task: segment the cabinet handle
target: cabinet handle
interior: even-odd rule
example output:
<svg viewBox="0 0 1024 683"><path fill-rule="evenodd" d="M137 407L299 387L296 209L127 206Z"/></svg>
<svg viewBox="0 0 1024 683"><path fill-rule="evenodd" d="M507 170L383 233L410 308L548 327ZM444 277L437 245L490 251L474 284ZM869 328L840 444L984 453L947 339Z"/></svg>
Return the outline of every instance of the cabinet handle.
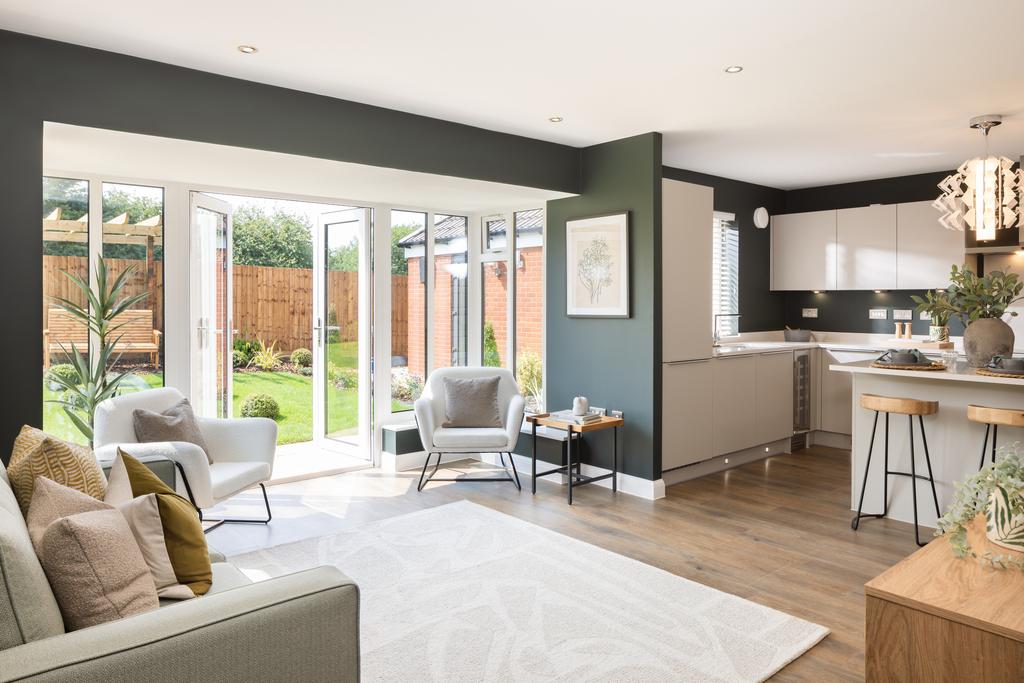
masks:
<svg viewBox="0 0 1024 683"><path fill-rule="evenodd" d="M794 352L790 350L786 350L784 351L780 351L766 352L758 355L776 355L791 354Z"/></svg>
<svg viewBox="0 0 1024 683"><path fill-rule="evenodd" d="M690 360L671 361L663 362L663 365L677 365L690 364L710 362L711 359L694 359Z"/></svg>

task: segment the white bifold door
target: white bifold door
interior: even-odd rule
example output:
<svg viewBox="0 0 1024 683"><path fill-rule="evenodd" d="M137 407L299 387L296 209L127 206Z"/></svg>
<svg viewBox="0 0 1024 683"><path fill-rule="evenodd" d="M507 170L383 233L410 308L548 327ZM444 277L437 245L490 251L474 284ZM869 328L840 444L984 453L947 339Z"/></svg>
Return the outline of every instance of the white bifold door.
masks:
<svg viewBox="0 0 1024 683"><path fill-rule="evenodd" d="M373 211L367 208L351 208L322 214L314 237L313 314L314 440L323 448L339 451L368 460L372 459L370 432L372 390L371 341L372 319L371 315L372 271L370 229Z"/></svg>
<svg viewBox="0 0 1024 683"><path fill-rule="evenodd" d="M232 255L232 209L229 203L199 192L190 192L190 335L191 401L196 414L207 417L230 417L232 409L232 287L231 271Z"/></svg>

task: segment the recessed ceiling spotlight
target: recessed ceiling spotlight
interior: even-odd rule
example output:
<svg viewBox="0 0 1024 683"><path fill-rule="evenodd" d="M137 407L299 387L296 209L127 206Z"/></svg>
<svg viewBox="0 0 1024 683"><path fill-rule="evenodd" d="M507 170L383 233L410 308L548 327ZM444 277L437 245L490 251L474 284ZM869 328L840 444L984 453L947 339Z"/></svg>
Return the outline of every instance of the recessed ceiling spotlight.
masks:
<svg viewBox="0 0 1024 683"><path fill-rule="evenodd" d="M559 123L563 121L565 119L561 116L552 116L548 118L549 122L555 123Z"/></svg>
<svg viewBox="0 0 1024 683"><path fill-rule="evenodd" d="M730 74L734 74L742 72L745 69L741 66L737 65L731 65L733 66L728 66L724 68L724 72Z"/></svg>
<svg viewBox="0 0 1024 683"><path fill-rule="evenodd" d="M240 53L247 54L254 54L258 52L258 48L254 46L248 45L239 45L237 48Z"/></svg>

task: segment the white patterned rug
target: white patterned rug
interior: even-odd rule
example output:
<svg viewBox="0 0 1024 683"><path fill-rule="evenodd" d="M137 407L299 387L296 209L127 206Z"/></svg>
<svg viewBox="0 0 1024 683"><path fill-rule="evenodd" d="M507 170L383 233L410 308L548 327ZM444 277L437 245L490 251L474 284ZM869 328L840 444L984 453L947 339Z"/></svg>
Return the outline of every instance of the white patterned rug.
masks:
<svg viewBox="0 0 1024 683"><path fill-rule="evenodd" d="M372 523L361 528L232 557L230 561L256 580L325 564L337 566L360 586L361 594L362 672L366 681L756 681L767 678L827 636L828 629L472 503L461 501Z"/></svg>

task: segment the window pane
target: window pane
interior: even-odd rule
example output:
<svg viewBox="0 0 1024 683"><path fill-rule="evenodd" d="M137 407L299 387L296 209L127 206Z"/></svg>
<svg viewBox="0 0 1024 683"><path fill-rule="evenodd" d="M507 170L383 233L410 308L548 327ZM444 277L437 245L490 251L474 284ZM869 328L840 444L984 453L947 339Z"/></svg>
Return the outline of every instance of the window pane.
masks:
<svg viewBox="0 0 1024 683"><path fill-rule="evenodd" d="M503 260L481 264L482 314L483 327L482 334L482 361L484 366L501 367L509 367L507 356L507 281L506 264Z"/></svg>
<svg viewBox="0 0 1024 683"><path fill-rule="evenodd" d="M411 411L412 404L421 393L426 372L426 294L425 241L426 214L417 212L391 211L392 239L392 292L391 332L392 347L391 358L392 412Z"/></svg>
<svg viewBox="0 0 1024 683"><path fill-rule="evenodd" d="M433 306L435 326L434 337L434 367L466 366L467 362L467 323L468 313L467 280L468 257L467 218L462 216L436 215L434 237L434 289Z"/></svg>
<svg viewBox="0 0 1024 683"><path fill-rule="evenodd" d="M86 445L89 440L80 433L57 400L61 399L73 402L74 392L67 389L68 383L77 384L74 368L68 364L68 354L73 348L88 355L88 334L86 326L57 305L54 297L66 299L80 306L86 306L86 295L67 276L73 275L88 283L89 277L88 248L88 224L89 182L82 180L43 177L43 278L44 380L43 429L52 435Z"/></svg>
<svg viewBox="0 0 1024 683"><path fill-rule="evenodd" d="M507 243L507 228L504 216L492 216L483 219L483 225L484 237L483 242L484 250L489 252L505 250Z"/></svg>
<svg viewBox="0 0 1024 683"><path fill-rule="evenodd" d="M725 220L715 217L713 228L713 282L712 295L713 315L738 314L739 247L738 226L734 221ZM739 335L739 318L734 316L718 318L718 333L723 336Z"/></svg>
<svg viewBox="0 0 1024 683"><path fill-rule="evenodd" d="M527 410L533 412L543 412L543 324L544 298L543 245L544 209L517 212L514 217L516 236L515 330L516 376L527 403Z"/></svg>
<svg viewBox="0 0 1024 683"><path fill-rule="evenodd" d="M134 376L130 379L128 389L139 390L163 385L164 283L163 233L164 201L163 188L121 184L104 183L102 188L103 235L102 252L111 280L126 271L131 271L121 297L145 296L118 317L116 323L122 325L116 333L122 338L116 348L120 352L118 370L131 370Z"/></svg>

